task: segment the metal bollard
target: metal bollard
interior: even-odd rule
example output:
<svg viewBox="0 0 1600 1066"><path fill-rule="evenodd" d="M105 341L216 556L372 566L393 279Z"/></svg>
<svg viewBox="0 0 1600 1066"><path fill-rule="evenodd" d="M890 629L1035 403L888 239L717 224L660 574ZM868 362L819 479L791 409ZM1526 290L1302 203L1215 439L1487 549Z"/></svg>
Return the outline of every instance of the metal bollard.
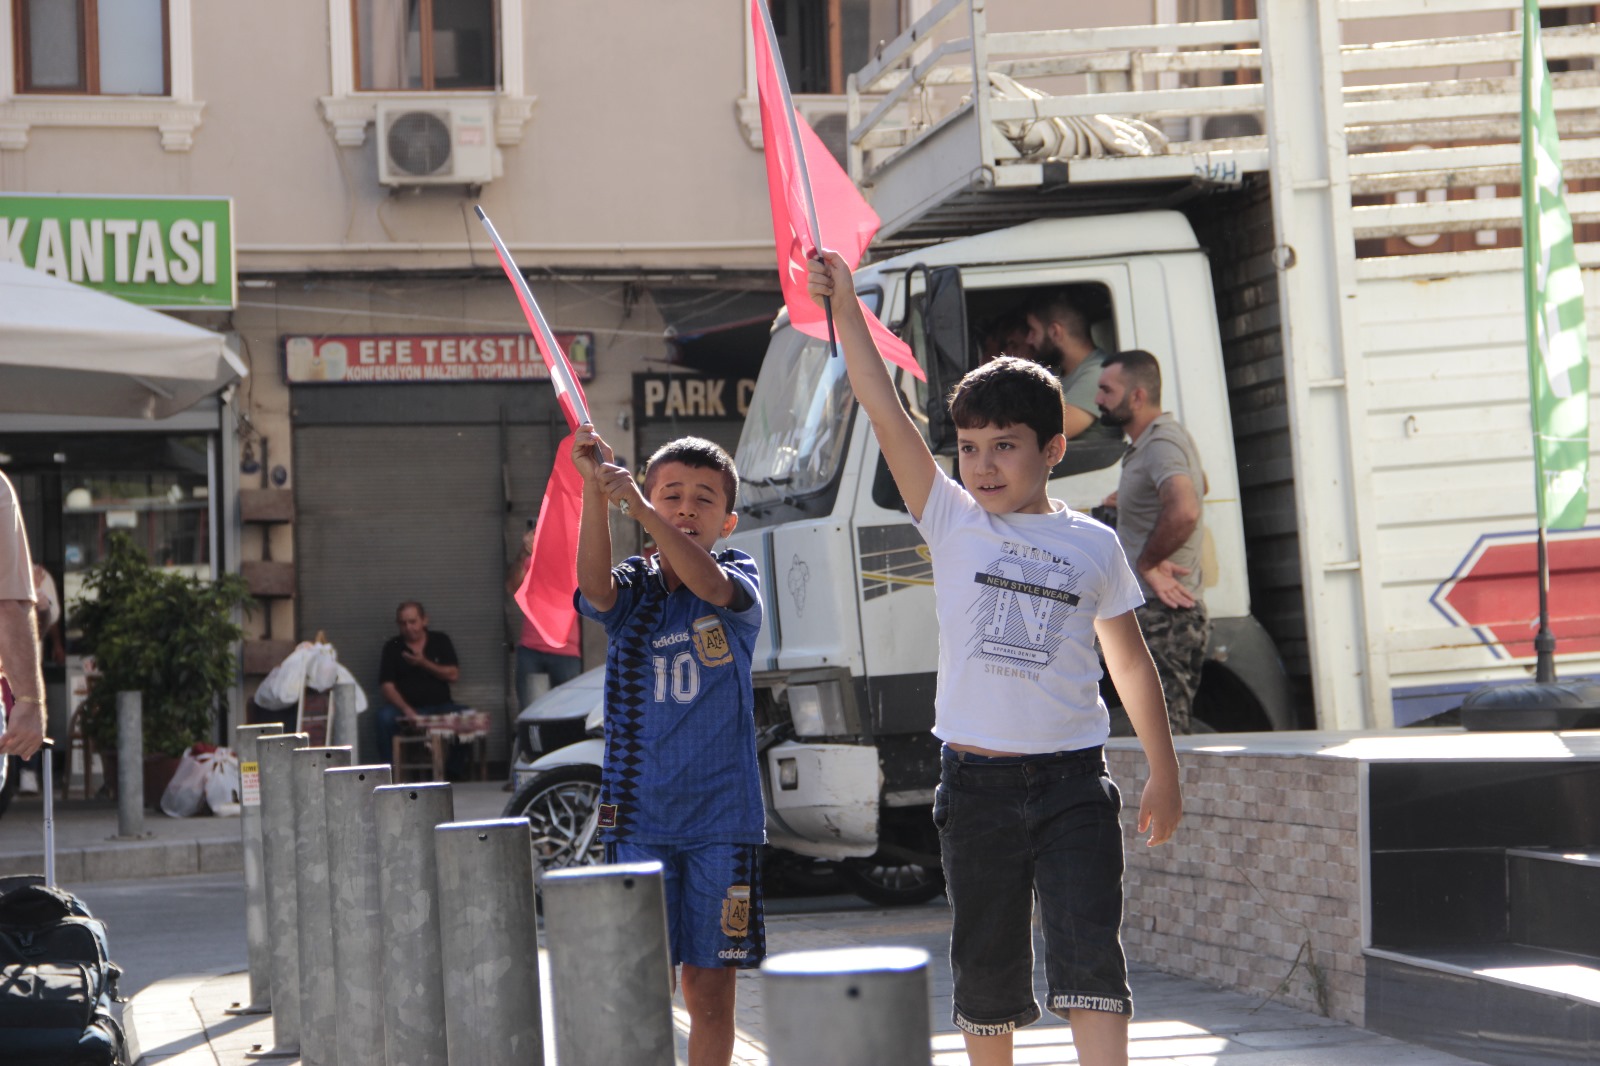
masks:
<svg viewBox="0 0 1600 1066"><path fill-rule="evenodd" d="M382 949L377 832L373 789L391 783L391 769L385 764L332 769L325 772L328 853L331 890L335 976L334 1008L337 1019L336 1053L339 1066L385 1066L385 1049L382 986Z"/></svg>
<svg viewBox="0 0 1600 1066"><path fill-rule="evenodd" d="M246 933L249 976L249 1003L229 1011L236 1014L261 1014L270 1011L271 987L271 963L265 895L257 740L262 736L280 734L283 727L278 723L236 726L233 746L240 762L241 837L246 900Z"/></svg>
<svg viewBox="0 0 1600 1066"><path fill-rule="evenodd" d="M328 743L338 746L350 746L354 753L354 761L361 762L356 704L358 689L356 685L348 683L334 685L330 694L330 709L332 713L333 731Z"/></svg>
<svg viewBox="0 0 1600 1066"><path fill-rule="evenodd" d="M117 742L118 779L117 785L118 807L118 837L126 839L143 837L144 833L143 743L142 738L142 692L117 692L116 705L118 733Z"/></svg>
<svg viewBox="0 0 1600 1066"><path fill-rule="evenodd" d="M531 841L526 818L446 823L435 830L448 1056L451 1063L471 1063L475 1066L538 1066L544 1061L539 982L539 965Z"/></svg>
<svg viewBox="0 0 1600 1066"><path fill-rule="evenodd" d="M931 1029L929 1008L928 953L920 949L883 947L790 952L769 958L762 966L764 1013L768 1052L771 1066L926 1066L931 1062Z"/></svg>
<svg viewBox="0 0 1600 1066"><path fill-rule="evenodd" d="M336 1029L338 1021L334 1008L335 970L324 770L351 765L352 751L347 747L314 747L297 749L291 758L296 823L296 859L299 920L301 1051L303 1066L337 1066Z"/></svg>
<svg viewBox="0 0 1600 1066"><path fill-rule="evenodd" d="M557 1059L563 1066L606 1066L617 1063L657 1066L675 1066L672 1008L672 972L661 864L654 862L567 868L546 873L541 882L550 973L560 975L551 988ZM593 993L600 987L608 990L602 997Z"/></svg>
<svg viewBox="0 0 1600 1066"><path fill-rule="evenodd" d="M292 777L292 752L309 744L308 734L296 733L262 736L257 739L257 758L260 765L261 812L264 881L268 920L268 941L271 959L271 998L275 1055L298 1055L300 1040L300 980L294 791Z"/></svg>
<svg viewBox="0 0 1600 1066"><path fill-rule="evenodd" d="M373 793L378 835L380 905L383 933L383 986L387 1066L448 1066L439 922L438 878L434 834L435 826L453 821L453 799L450 784L381 785Z"/></svg>

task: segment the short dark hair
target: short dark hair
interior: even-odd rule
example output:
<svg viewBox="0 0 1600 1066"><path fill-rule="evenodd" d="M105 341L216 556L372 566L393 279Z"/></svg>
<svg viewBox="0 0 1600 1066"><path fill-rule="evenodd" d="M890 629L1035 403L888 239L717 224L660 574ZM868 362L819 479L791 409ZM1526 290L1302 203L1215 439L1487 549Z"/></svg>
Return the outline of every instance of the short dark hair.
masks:
<svg viewBox="0 0 1600 1066"><path fill-rule="evenodd" d="M1110 354L1104 358L1103 367L1121 365L1134 386L1144 388L1151 404L1159 409L1161 402L1162 377L1159 365L1155 357L1148 351L1133 349Z"/></svg>
<svg viewBox="0 0 1600 1066"><path fill-rule="evenodd" d="M720 445L703 438L688 436L669 442L658 449L647 461L643 485L644 494L648 497L653 473L661 463L680 462L690 467L720 471L722 475L727 502L728 512L733 512L737 504L738 476L734 460Z"/></svg>
<svg viewBox="0 0 1600 1066"><path fill-rule="evenodd" d="M1091 341L1088 316L1080 306L1062 291L1048 291L1030 302L1027 313L1038 319L1045 326L1053 322L1061 324L1069 335L1084 341Z"/></svg>
<svg viewBox="0 0 1600 1066"><path fill-rule="evenodd" d="M396 619L398 620L400 614L408 607L414 607L421 618L426 619L427 613L422 603L417 600L408 600L400 602L396 610Z"/></svg>
<svg viewBox="0 0 1600 1066"><path fill-rule="evenodd" d="M966 374L951 392L949 403L951 418L958 428L968 429L992 426L999 428L1022 423L1035 431L1041 448L1064 431L1064 401L1059 379L1049 370L1033 361L1013 356L1001 356Z"/></svg>

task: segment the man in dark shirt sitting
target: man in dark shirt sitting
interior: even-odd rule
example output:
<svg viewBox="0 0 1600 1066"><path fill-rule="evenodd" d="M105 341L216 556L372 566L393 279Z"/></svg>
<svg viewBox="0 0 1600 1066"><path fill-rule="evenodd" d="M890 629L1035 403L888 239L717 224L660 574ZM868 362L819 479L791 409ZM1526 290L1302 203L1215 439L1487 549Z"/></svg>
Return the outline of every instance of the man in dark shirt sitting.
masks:
<svg viewBox="0 0 1600 1066"><path fill-rule="evenodd" d="M400 633L387 641L383 647L379 678L384 704L377 709L374 721L379 761L392 759L393 741L403 719L415 727L422 716L440 715L466 709L451 700L450 684L459 679L458 659L451 640L444 632L429 632L427 615L422 603L407 600L399 605L395 618Z"/></svg>

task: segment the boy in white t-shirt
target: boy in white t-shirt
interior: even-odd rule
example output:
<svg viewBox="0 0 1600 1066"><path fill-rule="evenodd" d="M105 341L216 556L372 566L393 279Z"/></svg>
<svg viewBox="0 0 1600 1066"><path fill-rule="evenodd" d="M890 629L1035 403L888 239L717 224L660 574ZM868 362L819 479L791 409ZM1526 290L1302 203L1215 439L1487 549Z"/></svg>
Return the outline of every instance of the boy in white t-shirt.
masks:
<svg viewBox="0 0 1600 1066"><path fill-rule="evenodd" d="M818 302L830 301L848 374L910 513L931 549L941 639L934 733L945 743L934 811L952 911L953 1022L962 1030L972 1066L1012 1063L1012 1032L1041 1017L1034 998L1031 920L1036 896L1045 940L1049 1010L1071 1022L1079 1062L1092 1066L1125 1065L1131 1001L1120 937L1123 864L1119 793L1105 770L1102 745L1109 733L1108 711L1099 697L1095 636L1151 767L1137 821L1152 846L1169 840L1182 815L1179 775L1159 680L1132 610L1144 601L1113 530L1047 496L1048 477L1066 449L1060 383L1048 370L1024 360L1001 357L966 375L950 395L951 414L958 431L958 485L943 473L904 407L862 317L849 269L837 254L810 263L809 289Z"/></svg>

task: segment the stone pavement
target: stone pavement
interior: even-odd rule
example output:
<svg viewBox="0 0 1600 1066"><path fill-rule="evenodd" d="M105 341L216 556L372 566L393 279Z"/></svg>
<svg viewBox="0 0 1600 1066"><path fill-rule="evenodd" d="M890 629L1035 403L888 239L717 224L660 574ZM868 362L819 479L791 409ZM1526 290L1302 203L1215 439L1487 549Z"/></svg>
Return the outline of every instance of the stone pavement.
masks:
<svg viewBox="0 0 1600 1066"><path fill-rule="evenodd" d="M1321 1017L1155 971L1133 973L1137 1015L1131 1026L1131 1059L1140 1066L1465 1066L1469 1060L1404 1043ZM236 974L173 978L148 987L130 1003L126 1019L147 1066L239 1066L260 1061L249 1052L272 1046L271 1018L231 1016L224 1011L248 995L247 976ZM950 975L943 955L948 934L948 910L940 904L894 910L820 911L824 901L799 902L796 912L768 914L768 941L772 952L870 945L917 946L931 953L932 1066L966 1066L960 1035L950 1023ZM765 1066L761 977L753 972L740 974L737 1015L738 1036L734 1060L736 1066ZM1017 1064L1068 1064L1077 1062L1068 1026L1048 1015L1045 1020L1017 1033ZM687 1021L680 999L675 1008L679 1062L685 1061ZM546 1047L553 1050L549 1003L545 999ZM268 1059L280 1063L298 1063L299 1059Z"/></svg>

